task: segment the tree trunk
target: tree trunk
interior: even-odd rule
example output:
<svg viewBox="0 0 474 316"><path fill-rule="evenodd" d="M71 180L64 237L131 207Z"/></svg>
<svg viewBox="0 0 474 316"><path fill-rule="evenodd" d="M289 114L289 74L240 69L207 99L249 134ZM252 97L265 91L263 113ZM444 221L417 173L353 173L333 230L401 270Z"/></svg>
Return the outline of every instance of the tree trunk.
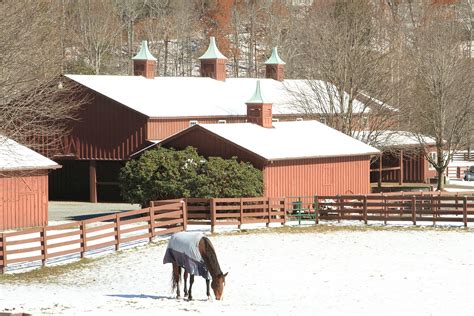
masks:
<svg viewBox="0 0 474 316"><path fill-rule="evenodd" d="M437 169L438 182L437 186L437 190L439 191L443 190L445 186L445 182L444 171L443 169Z"/></svg>

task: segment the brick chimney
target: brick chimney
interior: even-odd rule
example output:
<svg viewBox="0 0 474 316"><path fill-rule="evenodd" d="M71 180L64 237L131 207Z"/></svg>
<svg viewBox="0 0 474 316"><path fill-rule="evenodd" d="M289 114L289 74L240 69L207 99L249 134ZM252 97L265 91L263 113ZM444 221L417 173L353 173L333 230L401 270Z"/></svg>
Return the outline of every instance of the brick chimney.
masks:
<svg viewBox="0 0 474 316"><path fill-rule="evenodd" d="M257 80L256 89L254 94L249 101L246 102L247 108L247 121L251 123L257 124L265 128L272 128L272 104L268 102L265 102L262 96L260 85L260 80Z"/></svg>
<svg viewBox="0 0 474 316"><path fill-rule="evenodd" d="M266 68L266 78L282 81L284 80L284 66L286 63L280 58L278 54L277 47L272 48L272 53L269 59L265 62Z"/></svg>
<svg viewBox="0 0 474 316"><path fill-rule="evenodd" d="M147 41L143 40L141 44L140 50L137 55L132 58L133 62L133 70L135 76L144 76L145 78L152 79L155 77L156 67L156 63L157 59L151 54L148 48Z"/></svg>
<svg viewBox="0 0 474 316"><path fill-rule="evenodd" d="M210 41L209 46L206 52L199 58L201 62L201 67L200 69L201 77L209 77L221 81L225 81L226 77L226 69L225 64L227 59L218 49L214 37L210 37Z"/></svg>

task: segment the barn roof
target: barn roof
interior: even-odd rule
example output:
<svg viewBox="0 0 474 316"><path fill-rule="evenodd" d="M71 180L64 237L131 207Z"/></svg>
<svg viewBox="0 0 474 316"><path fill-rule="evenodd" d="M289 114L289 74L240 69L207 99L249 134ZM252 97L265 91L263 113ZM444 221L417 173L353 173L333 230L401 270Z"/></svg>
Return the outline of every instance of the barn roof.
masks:
<svg viewBox="0 0 474 316"><path fill-rule="evenodd" d="M326 100L323 104L311 97L307 100L313 104L313 113L327 113L330 101L338 104L337 100L329 100L322 81L290 80L279 81L271 79L245 78L228 78L225 82L205 77L157 77L153 79L148 79L141 76L84 75L65 75L66 77L75 81L84 86L149 117L180 117L203 116L243 116L247 115L245 104L248 100L248 96L254 93L257 80L260 80L262 89L265 93L266 101L273 103L273 114L280 115L285 114L296 115L305 111L296 106L296 92L301 100L301 95L314 95L313 90L314 86L321 86L319 100ZM354 104L354 113L364 113L364 105L355 99ZM369 111L365 107L365 112Z"/></svg>
<svg viewBox="0 0 474 316"><path fill-rule="evenodd" d="M372 135L378 136L376 140L371 142L376 146L381 148L396 147L401 147L420 146L420 140L417 136L412 133L405 131L394 131L388 130L386 131L372 131ZM422 141L425 145L432 146L437 144L434 138L427 136L420 135ZM366 139L367 138L366 134L370 132L363 132L359 134L358 138Z"/></svg>
<svg viewBox="0 0 474 316"><path fill-rule="evenodd" d="M22 145L4 136L0 135L0 171L34 170L39 169L56 169L61 167L57 163Z"/></svg>
<svg viewBox="0 0 474 316"><path fill-rule="evenodd" d="M326 157L355 156L379 154L379 150L351 137L344 134L317 121L289 121L287 122L273 122L273 128L265 128L259 125L251 123L209 124L195 125L163 141L162 143L167 143L167 141L179 136L194 128L202 128L269 161L278 160L298 159Z"/></svg>

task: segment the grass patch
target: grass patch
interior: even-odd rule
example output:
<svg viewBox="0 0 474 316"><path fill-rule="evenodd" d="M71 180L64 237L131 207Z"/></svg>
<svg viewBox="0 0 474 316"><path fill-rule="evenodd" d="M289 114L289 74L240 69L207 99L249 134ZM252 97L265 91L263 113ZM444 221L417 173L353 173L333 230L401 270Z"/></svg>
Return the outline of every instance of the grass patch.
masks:
<svg viewBox="0 0 474 316"><path fill-rule="evenodd" d="M4 274L0 274L0 283L30 283L34 282L43 283L54 283L56 278L63 275L70 273L72 271L80 269L87 267L101 259L99 258L85 258L83 259L69 263L56 265L52 266L46 266L38 268L35 268L32 270L24 272L19 272Z"/></svg>

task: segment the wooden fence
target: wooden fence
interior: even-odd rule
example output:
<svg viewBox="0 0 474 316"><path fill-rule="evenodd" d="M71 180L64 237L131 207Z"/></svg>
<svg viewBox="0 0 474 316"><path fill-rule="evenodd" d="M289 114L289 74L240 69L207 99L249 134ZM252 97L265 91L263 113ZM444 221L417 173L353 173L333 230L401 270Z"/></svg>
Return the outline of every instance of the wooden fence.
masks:
<svg viewBox="0 0 474 316"><path fill-rule="evenodd" d="M150 240L156 236L185 230L187 221L185 204L180 200L171 200L164 202L151 203L150 207L142 209L103 216L61 225L47 226L19 231L0 234L0 272L3 273L8 265L27 263L40 260L43 265L55 258L78 255L82 258L90 253L108 248L118 250L122 245L141 240Z"/></svg>
<svg viewBox="0 0 474 316"><path fill-rule="evenodd" d="M213 232L216 225L236 225L240 228L242 224L255 223L263 223L268 224L275 222L283 224L290 220L304 221L311 220L317 223L321 220L360 220L367 224L369 221L400 222L408 221L413 223L430 221L434 225L438 222L454 222L463 223L466 228L468 222L474 222L474 197L456 194L428 192L414 192L407 194L394 193L384 194L360 195L317 196L275 198L243 198L185 199L188 219L188 225L210 225Z"/></svg>
<svg viewBox="0 0 474 316"><path fill-rule="evenodd" d="M257 197L255 198L213 198L209 199L193 198L185 199L187 211L188 225L210 225L213 233L216 225L236 225L240 228L242 224L257 223L264 223L268 226L271 223L279 223L284 224L286 221L285 202L285 198L269 198Z"/></svg>
<svg viewBox="0 0 474 316"><path fill-rule="evenodd" d="M474 197L469 196L430 194L422 194L400 195L402 194L379 195L348 195L326 196L294 197L286 199L287 210L296 217L300 214L312 214L316 224L320 220L359 220L367 224L370 221L396 222L412 222L415 226L417 222L432 222L434 226L438 222L455 222L462 223L466 228L468 222L474 222Z"/></svg>

